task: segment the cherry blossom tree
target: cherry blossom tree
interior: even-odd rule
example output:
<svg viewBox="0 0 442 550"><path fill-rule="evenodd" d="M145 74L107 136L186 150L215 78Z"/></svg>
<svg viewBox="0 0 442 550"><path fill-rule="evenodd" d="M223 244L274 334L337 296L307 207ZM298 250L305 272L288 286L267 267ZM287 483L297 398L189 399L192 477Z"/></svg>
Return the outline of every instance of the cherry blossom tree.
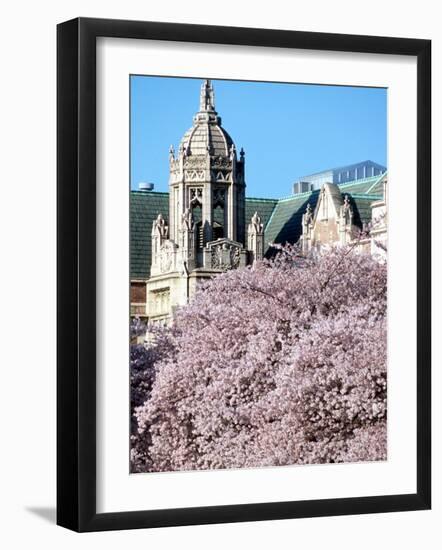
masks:
<svg viewBox="0 0 442 550"><path fill-rule="evenodd" d="M350 247L333 248L317 256L303 257L294 245L279 246L273 259L255 263L253 267L223 273L201 287L191 303L176 312L173 325L162 337L167 344L162 347L158 342L152 353L162 354L148 360L151 377L148 392L139 394L140 384L133 387L137 428L132 447L132 471L161 471L380 460L386 459L387 376L386 371L386 265Z"/></svg>
<svg viewBox="0 0 442 550"><path fill-rule="evenodd" d="M130 357L130 398L131 420L131 463L133 472L145 471L150 458L148 451L150 443L148 434L140 435L136 418L134 413L137 408L141 406L149 399L155 377L155 364L159 362L173 352L172 343L168 335L168 331L162 327L151 330L152 342L148 347L145 343L138 343L138 337L145 337L147 325L138 319L133 319L130 329L131 334Z"/></svg>

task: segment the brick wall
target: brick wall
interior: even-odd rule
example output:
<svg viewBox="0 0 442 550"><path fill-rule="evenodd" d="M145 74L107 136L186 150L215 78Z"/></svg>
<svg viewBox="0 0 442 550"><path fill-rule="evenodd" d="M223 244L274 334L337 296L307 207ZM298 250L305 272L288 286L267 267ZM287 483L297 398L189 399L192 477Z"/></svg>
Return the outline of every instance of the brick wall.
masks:
<svg viewBox="0 0 442 550"><path fill-rule="evenodd" d="M143 282L131 282L130 298L131 304L146 304L146 284Z"/></svg>

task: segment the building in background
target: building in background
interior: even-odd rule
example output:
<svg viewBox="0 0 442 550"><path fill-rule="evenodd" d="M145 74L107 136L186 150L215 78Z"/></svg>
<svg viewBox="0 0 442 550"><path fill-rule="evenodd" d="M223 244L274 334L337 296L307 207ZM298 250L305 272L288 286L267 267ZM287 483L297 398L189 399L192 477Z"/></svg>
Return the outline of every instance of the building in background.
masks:
<svg viewBox="0 0 442 550"><path fill-rule="evenodd" d="M305 252L326 245L343 245L354 243L360 251L384 256L387 230L387 174L385 168L371 161L322 172L300 179L292 196L280 199L245 197L245 155L242 149L238 156L233 140L221 125L221 119L215 110L213 85L207 79L201 87L200 108L194 118L192 127L184 134L177 152L171 146L169 156L169 193L155 192L151 184L141 184L139 191L130 191L130 241L131 315L153 323L169 323L176 307L187 304L194 294L199 282L230 269L246 266L273 253L271 243L299 243Z"/></svg>
<svg viewBox="0 0 442 550"><path fill-rule="evenodd" d="M342 184L374 176L378 176L382 174L386 171L386 167L369 160L354 164L326 170L313 174L300 177L293 185L293 193L296 194L319 189L326 183Z"/></svg>

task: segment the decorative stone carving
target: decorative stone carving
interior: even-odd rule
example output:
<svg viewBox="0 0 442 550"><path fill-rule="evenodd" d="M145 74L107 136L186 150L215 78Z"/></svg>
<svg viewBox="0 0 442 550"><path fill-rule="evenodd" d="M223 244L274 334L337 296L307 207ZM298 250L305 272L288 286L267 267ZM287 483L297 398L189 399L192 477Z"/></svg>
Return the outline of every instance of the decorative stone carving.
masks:
<svg viewBox="0 0 442 550"><path fill-rule="evenodd" d="M193 187L189 188L189 203L193 206L198 205L202 205L203 189L201 188L200 188Z"/></svg>
<svg viewBox="0 0 442 550"><path fill-rule="evenodd" d="M211 267L215 269L226 270L238 267L240 262L240 247L238 246L230 245L224 242L217 245L213 246L211 252L212 258Z"/></svg>
<svg viewBox="0 0 442 550"><path fill-rule="evenodd" d="M186 208L186 209L182 215L181 219L181 223L183 228L189 231L193 229L193 224L194 226L192 211L188 208Z"/></svg>
<svg viewBox="0 0 442 550"><path fill-rule="evenodd" d="M161 240L166 239L167 239L168 229L168 227L161 213L159 213L156 219L153 223L152 232L152 236L159 236Z"/></svg>
<svg viewBox="0 0 442 550"><path fill-rule="evenodd" d="M227 157L223 157L220 156L213 158L211 162L211 167L216 170L217 169L231 169L232 165L232 164L231 160Z"/></svg>
<svg viewBox="0 0 442 550"><path fill-rule="evenodd" d="M252 262L259 260L263 258L264 240L264 226L260 217L257 212L255 212L248 226L248 249L250 252Z"/></svg>
<svg viewBox="0 0 442 550"><path fill-rule="evenodd" d="M188 269L194 269L195 265L195 228L193 216L191 209L187 208L181 216L181 224L179 232L179 256L182 268L186 267Z"/></svg>
<svg viewBox="0 0 442 550"><path fill-rule="evenodd" d="M218 206L224 207L225 205L225 197L226 193L225 189L214 189L213 194L213 207L215 208Z"/></svg>
<svg viewBox="0 0 442 550"><path fill-rule="evenodd" d="M256 211L255 212L251 219L251 223L249 225L249 230L250 232L259 233L259 234L263 232L263 224L260 217Z"/></svg>
<svg viewBox="0 0 442 550"><path fill-rule="evenodd" d="M351 207L348 195L345 195L343 203L340 208L339 211L338 225L339 231L339 239L341 244L348 244L352 239L352 231L353 211Z"/></svg>
<svg viewBox="0 0 442 550"><path fill-rule="evenodd" d="M340 217L347 222L350 221L353 216L353 214L348 196L349 195L345 195L343 204L340 209Z"/></svg>
<svg viewBox="0 0 442 550"><path fill-rule="evenodd" d="M312 242L313 218L313 214L312 209L310 204L308 202L306 210L302 217L302 234L301 238L302 248L303 252L307 252L311 248Z"/></svg>
<svg viewBox="0 0 442 550"><path fill-rule="evenodd" d="M306 210L302 217L302 222L303 226L307 226L310 224L311 224L313 217L312 209L311 208L310 203L308 203Z"/></svg>
<svg viewBox="0 0 442 550"><path fill-rule="evenodd" d="M209 111L214 112L215 109L214 104L214 92L213 87L210 80L206 79L203 84L201 88L200 97L200 111L205 112Z"/></svg>
<svg viewBox="0 0 442 550"><path fill-rule="evenodd" d="M239 267L241 262L241 253L245 253L240 243L237 243L228 239L219 239L208 244L207 247L210 259L210 266L205 266L214 269L224 270L223 271Z"/></svg>
<svg viewBox="0 0 442 550"><path fill-rule="evenodd" d="M185 170L184 175L186 180L189 181L204 181L204 171L202 170Z"/></svg>
<svg viewBox="0 0 442 550"><path fill-rule="evenodd" d="M206 160L204 157L198 156L190 156L188 157L187 157L184 163L184 168L194 169L201 168L205 168L206 164Z"/></svg>
<svg viewBox="0 0 442 550"><path fill-rule="evenodd" d="M175 160L175 153L174 146L171 144L169 148L169 160L171 161Z"/></svg>
<svg viewBox="0 0 442 550"><path fill-rule="evenodd" d="M175 251L175 245L170 241L165 241L160 251L160 269L161 273L166 273L172 270Z"/></svg>
<svg viewBox="0 0 442 550"><path fill-rule="evenodd" d="M229 171L220 170L216 172L212 171L212 177L218 182L229 182L231 178L231 172Z"/></svg>

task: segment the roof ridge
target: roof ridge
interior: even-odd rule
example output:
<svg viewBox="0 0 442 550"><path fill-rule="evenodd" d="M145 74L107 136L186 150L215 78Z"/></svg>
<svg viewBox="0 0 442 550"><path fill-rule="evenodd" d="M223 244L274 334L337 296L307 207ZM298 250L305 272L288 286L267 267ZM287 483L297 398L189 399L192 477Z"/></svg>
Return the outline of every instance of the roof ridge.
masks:
<svg viewBox="0 0 442 550"><path fill-rule="evenodd" d="M377 199L382 198L382 195L377 194L361 193L351 193L351 192L347 194L354 198L364 198L376 200Z"/></svg>
<svg viewBox="0 0 442 550"><path fill-rule="evenodd" d="M312 190L301 193L294 194L284 197L277 199L279 203L280 202L290 200L294 200L299 198L311 196L312 194L319 193L321 189L314 189L316 190Z"/></svg>
<svg viewBox="0 0 442 550"><path fill-rule="evenodd" d="M369 176L365 178L361 178L357 180L353 180L349 182L341 183L337 183L338 187L341 188L350 187L348 186L357 185L369 182L373 180L377 181L380 176L378 175L374 175L376 176ZM387 172L385 172L381 175L383 175Z"/></svg>
<svg viewBox="0 0 442 550"><path fill-rule="evenodd" d="M131 189L130 192L142 195L170 195L170 193L168 192L142 190L137 190Z"/></svg>
<svg viewBox="0 0 442 550"><path fill-rule="evenodd" d="M245 199L248 200L266 201L271 202L277 202L281 199L275 198L256 197L254 197L246 196Z"/></svg>

